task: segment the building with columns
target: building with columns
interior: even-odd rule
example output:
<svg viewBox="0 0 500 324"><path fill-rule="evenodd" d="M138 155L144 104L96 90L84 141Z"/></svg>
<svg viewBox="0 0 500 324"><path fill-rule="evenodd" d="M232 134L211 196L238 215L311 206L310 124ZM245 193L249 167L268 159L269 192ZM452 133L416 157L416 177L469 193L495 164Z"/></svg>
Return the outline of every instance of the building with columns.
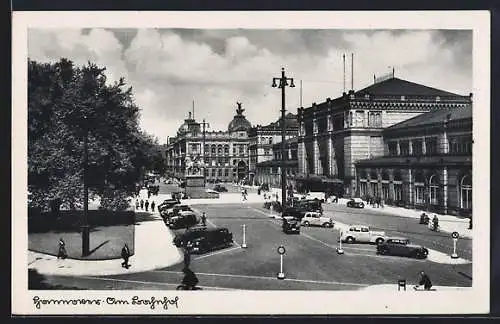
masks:
<svg viewBox="0 0 500 324"><path fill-rule="evenodd" d="M282 156L282 152L281 141L272 145L272 159L257 163L256 170L257 169L255 182L259 184L266 183L272 187L281 188ZM284 170L286 177L287 186L295 187L295 177L298 172L298 146L297 137L293 137L285 141L285 166Z"/></svg>
<svg viewBox="0 0 500 324"><path fill-rule="evenodd" d="M384 152L383 130L393 125L431 111L466 107L470 107L472 102L471 95L465 96L455 94L397 78L392 76L358 91L352 90L335 99L327 98L325 102L319 104L313 103L311 107L298 109L298 118L300 126L298 141L298 151L299 173L296 179L298 186L308 190L323 190L341 196L354 196L357 191L355 163L360 160L383 156Z"/></svg>
<svg viewBox="0 0 500 324"><path fill-rule="evenodd" d="M166 151L167 171L170 175L181 179L185 177L186 173L186 161L187 159L204 161L204 171L207 182L212 182L216 180L225 182L242 181L248 178L248 173L249 157L248 150L249 146L248 133L251 127L251 123L246 118L243 114L244 110L239 102L236 114L231 122L229 123L227 131L208 131L204 130L203 123L198 122L193 118L190 112L188 117L180 127L175 137L169 138Z"/></svg>
<svg viewBox="0 0 500 324"><path fill-rule="evenodd" d="M265 126L259 125L251 128L249 132L249 153L250 157L249 164L250 183L254 184L256 183L261 184L265 182L263 174L259 173L262 171L268 172L266 169L258 168L258 164L266 161L270 161L274 159L273 146L277 143L281 143L282 138L281 123L281 117L276 121ZM297 136L299 128L297 118L297 116L289 112L285 117L285 139L288 140ZM266 178L268 175L266 172Z"/></svg>
<svg viewBox="0 0 500 324"><path fill-rule="evenodd" d="M472 149L473 145L472 128L472 106L465 106L429 112L389 127L383 131L384 145L384 156L375 158L357 161L356 166L357 195L361 197L379 197L389 204L395 204L445 214L465 215L470 216L472 211Z"/></svg>

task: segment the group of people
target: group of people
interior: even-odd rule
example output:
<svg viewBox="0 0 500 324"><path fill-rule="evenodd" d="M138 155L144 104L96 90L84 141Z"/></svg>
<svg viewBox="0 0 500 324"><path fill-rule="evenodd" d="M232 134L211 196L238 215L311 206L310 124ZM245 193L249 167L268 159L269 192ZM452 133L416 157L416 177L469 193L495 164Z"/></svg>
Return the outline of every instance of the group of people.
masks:
<svg viewBox="0 0 500 324"><path fill-rule="evenodd" d="M384 203L381 197L377 197L373 198L374 197L369 197L367 200L368 204L373 207L376 208L384 207Z"/></svg>
<svg viewBox="0 0 500 324"><path fill-rule="evenodd" d="M136 199L136 210L140 210L138 209L144 210L144 208L146 212L149 211L149 207L151 207L151 211L154 212L155 210L155 203L153 200L150 204L148 200L145 200L145 202L142 198L139 202L139 199Z"/></svg>

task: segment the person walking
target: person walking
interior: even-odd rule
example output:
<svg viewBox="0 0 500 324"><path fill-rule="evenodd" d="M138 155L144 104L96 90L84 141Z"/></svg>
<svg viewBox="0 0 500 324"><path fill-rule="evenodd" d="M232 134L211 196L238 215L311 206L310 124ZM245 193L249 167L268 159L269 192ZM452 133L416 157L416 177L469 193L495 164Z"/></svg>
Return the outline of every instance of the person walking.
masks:
<svg viewBox="0 0 500 324"><path fill-rule="evenodd" d="M155 203L153 200L151 203L151 209L153 213L155 208Z"/></svg>
<svg viewBox="0 0 500 324"><path fill-rule="evenodd" d="M65 248L65 243L63 239L64 238L60 238L58 243L59 245L58 253L57 255L57 259L66 259L67 257L67 252Z"/></svg>
<svg viewBox="0 0 500 324"><path fill-rule="evenodd" d="M138 199L136 199L136 210L138 210L140 206L140 203Z"/></svg>
<svg viewBox="0 0 500 324"><path fill-rule="evenodd" d="M206 217L206 213L204 212L203 211L201 219L202 223L202 226L205 227L206 227L206 219L207 221Z"/></svg>
<svg viewBox="0 0 500 324"><path fill-rule="evenodd" d="M184 268L189 268L191 259L191 256L188 248L186 246L184 249Z"/></svg>
<svg viewBox="0 0 500 324"><path fill-rule="evenodd" d="M144 208L144 200L142 199L141 198L140 205L141 210L145 209Z"/></svg>
<svg viewBox="0 0 500 324"><path fill-rule="evenodd" d="M146 199L145 205L146 213L148 211L149 203L148 199L147 201Z"/></svg>
<svg viewBox="0 0 500 324"><path fill-rule="evenodd" d="M127 270L130 266L129 261L130 255L130 251L127 244L125 243L122 249L121 253L122 259L123 257L123 262L121 263L122 267L126 268Z"/></svg>

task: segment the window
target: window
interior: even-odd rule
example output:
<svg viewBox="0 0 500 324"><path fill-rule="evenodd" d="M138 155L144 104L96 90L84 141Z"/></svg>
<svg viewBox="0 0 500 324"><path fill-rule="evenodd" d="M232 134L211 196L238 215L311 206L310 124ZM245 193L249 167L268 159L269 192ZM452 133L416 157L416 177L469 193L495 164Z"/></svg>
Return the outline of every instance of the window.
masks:
<svg viewBox="0 0 500 324"><path fill-rule="evenodd" d="M394 175L393 188L394 186L394 200L397 201L401 201L402 199L402 178L400 172L396 172Z"/></svg>
<svg viewBox="0 0 500 324"><path fill-rule="evenodd" d="M425 203L424 198L424 189L425 191L424 183L424 179L422 175L421 174L417 174L415 177L415 203L421 205Z"/></svg>
<svg viewBox="0 0 500 324"><path fill-rule="evenodd" d="M370 111L369 114L368 122L368 126L373 127L382 127L382 113L379 111Z"/></svg>
<svg viewBox="0 0 500 324"><path fill-rule="evenodd" d="M409 154L409 142L405 140L400 142L400 155L404 156L408 156Z"/></svg>
<svg viewBox="0 0 500 324"><path fill-rule="evenodd" d="M351 111L349 111L349 115L348 120L349 126L352 127L353 125L353 112Z"/></svg>
<svg viewBox="0 0 500 324"><path fill-rule="evenodd" d="M211 153L212 155L216 155L216 145L212 145L211 148Z"/></svg>
<svg viewBox="0 0 500 324"><path fill-rule="evenodd" d="M268 144L272 144L273 142L273 141L272 137L269 137L268 140Z"/></svg>
<svg viewBox="0 0 500 324"><path fill-rule="evenodd" d="M342 114L338 114L334 116L333 117L333 130L340 130L344 128L344 115Z"/></svg>
<svg viewBox="0 0 500 324"><path fill-rule="evenodd" d="M229 155L229 145L226 144L224 147L224 153L225 155Z"/></svg>
<svg viewBox="0 0 500 324"><path fill-rule="evenodd" d="M217 153L218 155L222 155L223 153L223 149L222 145L219 144L217 147Z"/></svg>
<svg viewBox="0 0 500 324"><path fill-rule="evenodd" d="M365 112L361 110L360 111L356 111L356 127L365 127L365 120L364 118Z"/></svg>
<svg viewBox="0 0 500 324"><path fill-rule="evenodd" d="M233 145L233 155L236 155L237 149L236 150L236 145Z"/></svg>
<svg viewBox="0 0 500 324"><path fill-rule="evenodd" d="M462 177L460 184L461 208L464 209L472 209L472 183L471 176L469 175L465 175L467 176Z"/></svg>
<svg viewBox="0 0 500 324"><path fill-rule="evenodd" d="M218 172L218 176L221 177L222 175L222 169L219 169Z"/></svg>
<svg viewBox="0 0 500 324"><path fill-rule="evenodd" d="M397 154L397 142L388 142L388 147L389 155L392 156L396 156Z"/></svg>
<svg viewBox="0 0 500 324"><path fill-rule="evenodd" d="M451 154L472 154L472 136L470 135L464 135L462 136L456 136L450 137L449 142L449 150Z"/></svg>
<svg viewBox="0 0 500 324"><path fill-rule="evenodd" d="M270 151L269 148L265 148L264 151L264 155L267 155L265 156L270 155Z"/></svg>
<svg viewBox="0 0 500 324"><path fill-rule="evenodd" d="M369 232L369 229L365 227L362 227L361 230L361 232Z"/></svg>
<svg viewBox="0 0 500 324"><path fill-rule="evenodd" d="M224 176L227 177L228 177L229 173L229 169L225 168L224 171Z"/></svg>
<svg viewBox="0 0 500 324"><path fill-rule="evenodd" d="M211 173L213 178L214 177L216 176L216 170L214 169L212 169Z"/></svg>
<svg viewBox="0 0 500 324"><path fill-rule="evenodd" d="M423 154L422 147L422 140L420 139L413 139L412 142L412 155L419 156L420 156Z"/></svg>
<svg viewBox="0 0 500 324"><path fill-rule="evenodd" d="M361 180L360 182L360 186L359 188L360 192L360 196L363 197L365 197L367 194L367 184L366 180Z"/></svg>
<svg viewBox="0 0 500 324"><path fill-rule="evenodd" d="M437 154L437 138L435 137L425 138L426 155L433 155Z"/></svg>
<svg viewBox="0 0 500 324"><path fill-rule="evenodd" d="M204 148L204 152L209 153L207 152L211 152L210 151L209 145L205 145Z"/></svg>
<svg viewBox="0 0 500 324"><path fill-rule="evenodd" d="M191 144L191 151L192 153L196 153L198 149L198 145L196 144Z"/></svg>
<svg viewBox="0 0 500 324"><path fill-rule="evenodd" d="M437 196L439 187L436 180L436 176L434 175L432 175L429 180L429 196L430 204L433 205L437 205L438 203L438 198Z"/></svg>

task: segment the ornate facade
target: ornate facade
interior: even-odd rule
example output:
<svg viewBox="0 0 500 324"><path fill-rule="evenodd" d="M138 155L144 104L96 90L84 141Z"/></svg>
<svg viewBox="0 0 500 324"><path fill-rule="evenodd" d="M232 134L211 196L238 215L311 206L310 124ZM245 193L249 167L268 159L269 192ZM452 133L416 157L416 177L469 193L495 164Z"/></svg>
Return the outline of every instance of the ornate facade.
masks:
<svg viewBox="0 0 500 324"><path fill-rule="evenodd" d="M282 138L281 123L281 117L275 122L264 126L258 125L251 128L249 132L249 151L250 159L249 161L250 183L261 183L265 182L264 177L260 172L265 170L257 167L260 163L273 160L274 158L273 145L277 143L281 143ZM299 128L296 115L290 113L285 116L286 128L286 134L285 139L288 140L297 136ZM268 175L266 171L266 177Z"/></svg>
<svg viewBox="0 0 500 324"><path fill-rule="evenodd" d="M302 186L330 191L338 195L354 196L356 192L356 174L355 163L360 160L384 155L384 144L382 136L383 129L430 111L471 106L471 96L462 96L392 77L358 91L352 90L340 97L332 100L328 98L325 102L319 104L313 103L310 108L298 108L298 116L300 127L298 150L299 174L297 180Z"/></svg>
<svg viewBox="0 0 500 324"><path fill-rule="evenodd" d="M472 149L473 145L472 130L472 106L467 106L430 112L392 126L383 131L384 143L384 157L363 160L356 162L357 176L357 195L361 197L381 197L386 203L427 210L439 213L449 214L471 215L472 209Z"/></svg>
<svg viewBox="0 0 500 324"><path fill-rule="evenodd" d="M203 161L201 165L207 181L210 182L217 180L226 182L241 181L248 177L249 154L248 153L249 142L248 137L248 132L251 127L250 123L243 114L244 110L239 102L236 114L230 123L227 131L203 131L202 124L193 119L190 112L189 116L180 127L175 138L170 138L167 147L166 155L167 159L167 169L170 175L180 178L184 178L188 171L188 167L196 160Z"/></svg>
<svg viewBox="0 0 500 324"><path fill-rule="evenodd" d="M273 155L272 159L257 163L256 169L257 171L255 181L259 184L266 183L273 187L281 187L282 158L282 153L281 142L272 145ZM285 143L285 150L286 154L285 159L285 166L284 170L286 177L287 186L291 186L295 187L295 177L298 172L298 148L297 137L289 139Z"/></svg>

